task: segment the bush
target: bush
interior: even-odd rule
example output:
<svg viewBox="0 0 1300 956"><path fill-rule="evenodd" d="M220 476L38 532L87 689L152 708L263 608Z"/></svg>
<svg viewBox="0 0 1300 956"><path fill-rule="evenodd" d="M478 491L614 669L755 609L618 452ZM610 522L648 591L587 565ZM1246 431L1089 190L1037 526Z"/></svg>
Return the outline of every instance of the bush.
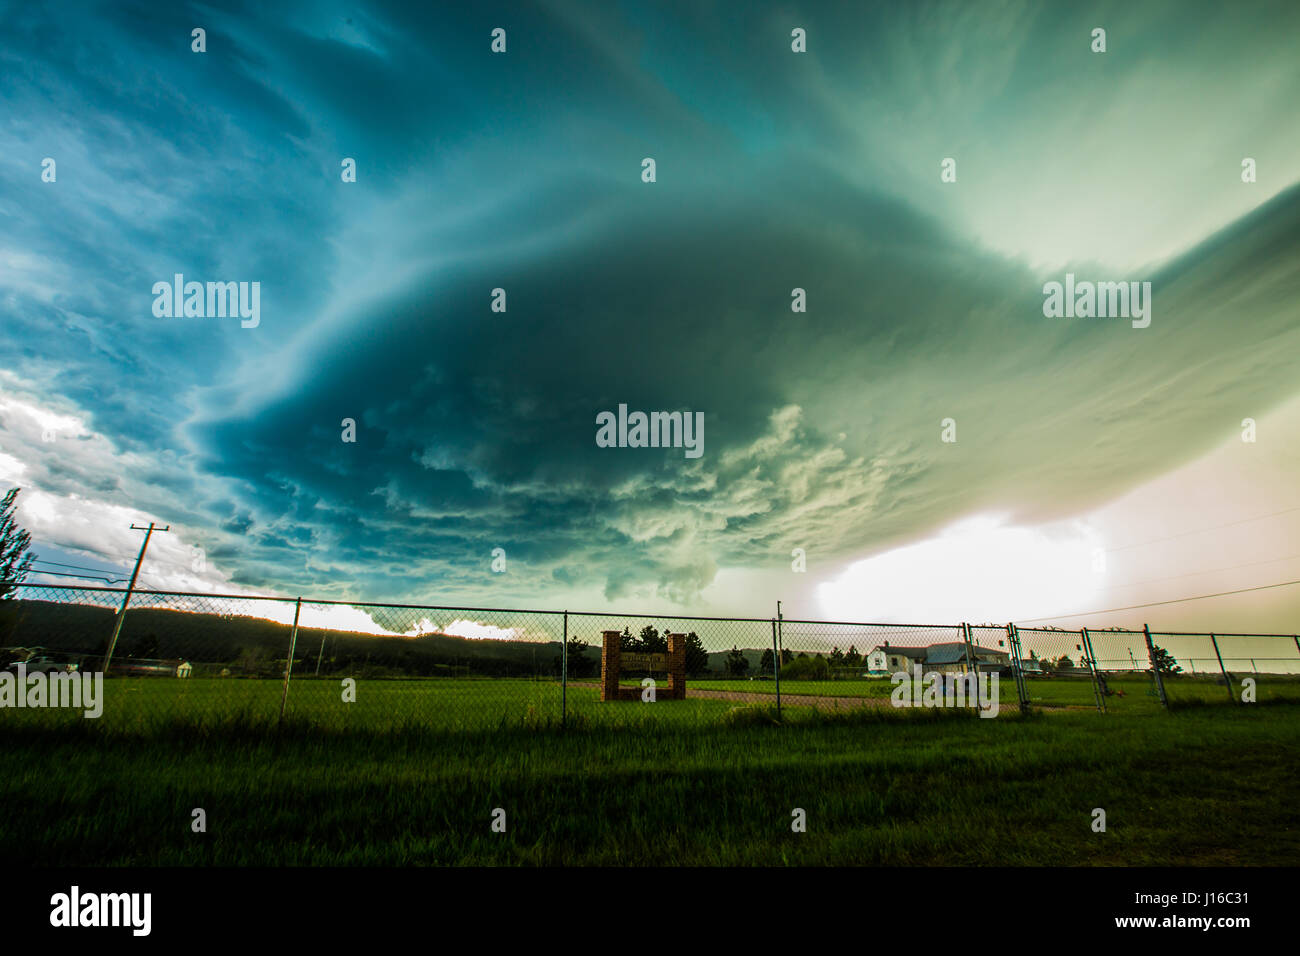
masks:
<svg viewBox="0 0 1300 956"><path fill-rule="evenodd" d="M781 679L802 680L828 680L830 667L825 657L817 656L809 656L807 657L798 657L789 663L782 666L780 673Z"/></svg>

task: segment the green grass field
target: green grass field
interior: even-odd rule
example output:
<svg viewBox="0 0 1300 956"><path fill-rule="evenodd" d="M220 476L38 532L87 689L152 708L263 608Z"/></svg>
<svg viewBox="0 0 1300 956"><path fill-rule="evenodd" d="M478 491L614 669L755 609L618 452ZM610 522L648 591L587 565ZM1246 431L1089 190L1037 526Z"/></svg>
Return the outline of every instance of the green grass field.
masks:
<svg viewBox="0 0 1300 956"><path fill-rule="evenodd" d="M109 705L99 721L48 711L0 711L0 855L15 865L809 864L1148 865L1299 864L1300 846L1292 809L1296 759L1300 754L1300 705L1278 701L1245 706L1193 704L1170 713L1074 711L982 721L967 712L866 708L838 716L789 707L778 726L770 708L720 700L601 704L594 686L569 687L569 728L559 729L559 688L541 681L362 681L356 704L341 704L336 681L296 681L285 725L275 730L281 686L273 681L166 681L142 679L108 681ZM507 833L491 833L490 816L496 806L507 812ZM191 810L207 811L208 833L190 832ZM1107 810L1107 833L1091 832L1092 808ZM807 833L790 832L791 811L807 811Z"/></svg>
<svg viewBox="0 0 1300 956"><path fill-rule="evenodd" d="M811 680L782 680L781 687L782 697L889 698L896 686L887 678L819 681ZM1096 707L1096 696L1090 679L1077 677L1028 678L1027 691L1031 705L1046 707ZM1108 688L1123 695L1113 694L1106 699L1107 709L1122 712L1159 712L1162 708L1149 674L1107 678ZM1227 689L1213 679L1185 676L1165 677L1166 691L1172 703L1229 704ZM1257 675L1257 701L1286 700L1300 702L1300 679L1290 675ZM775 696L777 684L771 679L749 680L689 680L688 689L722 691ZM1015 708L1018 703L1016 685L1012 679L1001 679L998 686L1000 706ZM1234 680L1234 688L1239 695L1239 685Z"/></svg>
<svg viewBox="0 0 1300 956"><path fill-rule="evenodd" d="M636 702L602 704L596 682L571 682L565 694L557 680L460 678L358 680L355 702L344 702L340 680L294 679L285 707L286 719L322 730L354 729L381 732L416 729L469 731L521 726L536 727L565 722L617 727L707 726L734 719L738 708L771 706L775 701L775 682L768 680L688 680L690 693L725 695L726 699L692 696L685 701L658 700L653 706ZM278 724L283 687L280 681L220 678L115 678L105 682L103 716L91 722L107 730L142 730L179 719L197 725L237 720L253 726ZM783 681L784 716L796 720L812 711L808 698L830 698L846 703L863 698L885 707L894 687L887 679L828 681ZM1096 700L1090 680L1051 677L1027 682L1031 704L1040 709L1083 708L1095 712ZM1109 679L1114 695L1106 699L1108 716L1127 713L1159 714L1163 711L1148 676ZM1173 705L1219 705L1232 710L1225 687L1206 679L1176 678L1165 682ZM82 723L81 711L47 708L0 710L0 728ZM1300 701L1300 678L1259 678L1258 702ZM1018 711L1014 681L999 681L999 704L1003 715Z"/></svg>

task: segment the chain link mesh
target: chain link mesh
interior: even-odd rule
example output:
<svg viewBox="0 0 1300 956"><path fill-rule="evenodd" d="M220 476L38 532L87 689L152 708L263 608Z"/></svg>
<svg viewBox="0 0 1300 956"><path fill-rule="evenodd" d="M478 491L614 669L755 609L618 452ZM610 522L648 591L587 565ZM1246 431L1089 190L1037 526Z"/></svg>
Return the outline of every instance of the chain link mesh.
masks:
<svg viewBox="0 0 1300 956"><path fill-rule="evenodd" d="M1149 652L1145 632L1119 629L1080 630L1002 625L920 625L412 606L135 590L123 615L125 589L20 584L0 602L0 666L29 673L105 672L105 718L134 725L181 717L198 723L298 721L327 730L352 726L465 730L593 722L634 727L650 721L716 722L753 708L834 711L888 707L900 672L913 676L975 674L997 680L1000 703L1049 710L1157 711L1162 705L1152 653L1170 704L1238 701L1248 678L1259 700L1300 696L1300 642L1290 635L1153 633ZM617 700L602 700L602 649L607 634L620 650ZM671 699L668 676L669 634L684 642L685 699ZM7 711L9 719L68 719L74 715Z"/></svg>

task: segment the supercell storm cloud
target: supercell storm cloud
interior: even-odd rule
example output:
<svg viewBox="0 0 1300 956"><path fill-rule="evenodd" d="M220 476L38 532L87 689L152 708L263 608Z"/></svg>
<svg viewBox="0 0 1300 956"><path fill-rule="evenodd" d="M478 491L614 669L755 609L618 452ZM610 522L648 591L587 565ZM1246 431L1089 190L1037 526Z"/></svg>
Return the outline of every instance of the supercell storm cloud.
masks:
<svg viewBox="0 0 1300 956"><path fill-rule="evenodd" d="M1206 456L1296 398L1300 124L1280 121L1300 99L1294 62L1295 4L1239 17L1216 4L1115 5L1102 13L962 4L793 12L762 2L725 12L682 3L668 19L636 4L589 7L557 2L422 13L403 4L223 4L155 9L85 5L57 18L39 5L8 5L3 17L0 149L0 478L24 488L25 519L47 558L74 556L122 566L138 544L123 519L171 521L172 541L158 541L152 583L380 599L751 609L753 588L777 577L815 613L814 590L860 560L920 541L981 513L1027 528L1071 521ZM1044 300L1067 276L1138 291L1107 319ZM618 422L621 409L680 415L640 448ZM1093 21L1106 22L1107 52L1089 49ZM507 53L493 54L491 31L508 21ZM789 577L793 549L806 552L810 574ZM489 573L494 548L509 554L509 576ZM807 55L791 52L793 21L806 31ZM200 547L210 569L197 577L185 555ZM1280 477L1284 457L1254 465ZM1194 84L1210 58L1215 82Z"/></svg>

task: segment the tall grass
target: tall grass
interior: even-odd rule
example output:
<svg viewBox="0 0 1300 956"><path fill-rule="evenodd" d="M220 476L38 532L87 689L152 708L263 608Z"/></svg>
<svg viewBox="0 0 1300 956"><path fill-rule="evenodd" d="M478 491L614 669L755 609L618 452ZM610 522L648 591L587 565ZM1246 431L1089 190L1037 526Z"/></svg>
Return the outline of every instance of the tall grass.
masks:
<svg viewBox="0 0 1300 956"><path fill-rule="evenodd" d="M0 725L0 855L17 865L137 865L686 864L690 865L873 864L1179 865L1300 863L1291 803L1300 736L1300 706L1279 703L1270 707L1194 708L1164 717L1072 713L984 721L966 712L866 710L833 716L810 710L800 716L729 706L721 726L674 723L610 725L581 715L565 730L545 716L462 730L449 726L324 726L294 717L273 734L264 719L227 715L115 726L82 720L54 727ZM792 833L789 816L796 806L808 812L808 832ZM507 833L491 833L489 821L496 806L507 811ZM207 811L208 833L191 832L191 810ZM1107 809L1107 833L1091 832L1094 807ZM623 703L624 714L651 710Z"/></svg>

